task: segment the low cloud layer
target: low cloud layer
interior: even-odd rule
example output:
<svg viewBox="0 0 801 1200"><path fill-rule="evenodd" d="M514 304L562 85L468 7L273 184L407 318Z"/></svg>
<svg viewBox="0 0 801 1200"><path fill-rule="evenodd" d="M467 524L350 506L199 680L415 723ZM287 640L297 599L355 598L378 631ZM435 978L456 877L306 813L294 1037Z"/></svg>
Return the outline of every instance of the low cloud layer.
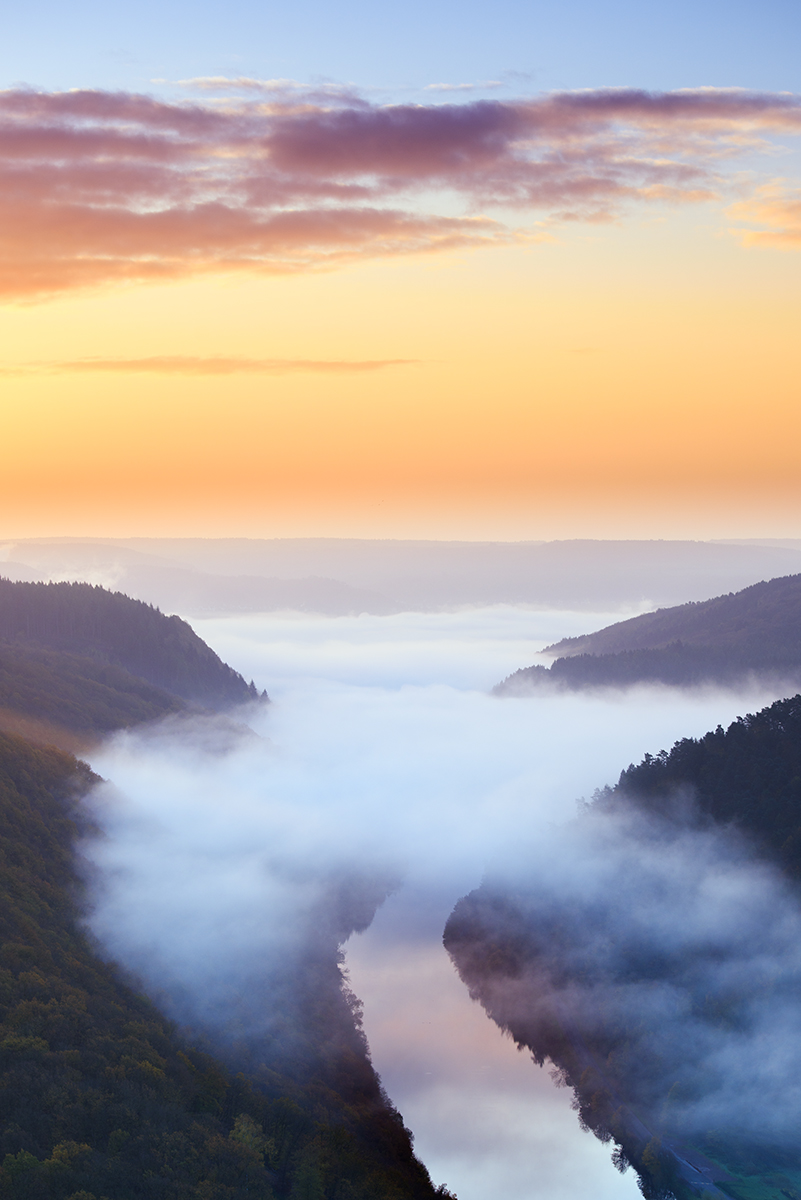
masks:
<svg viewBox="0 0 801 1200"><path fill-rule="evenodd" d="M400 885L412 899L421 938L436 947L452 904L479 882L488 859L508 856L521 841L547 838L550 824L572 817L575 802L643 753L732 718L744 705L740 697L640 691L628 696L572 696L501 702L476 689L496 679L507 656L517 653L523 632L553 641L554 614L500 610L358 619L272 617L202 623L219 649L271 690L276 703L249 714L255 733L238 733L225 723L177 721L116 736L90 760L107 781L91 800L104 835L87 845L96 899L90 925L107 950L134 972L174 1017L221 1040L286 1037L290 981L303 956L323 944L327 953L370 919L388 891ZM566 629L577 629L578 614L566 614Z"/></svg>
<svg viewBox="0 0 801 1200"><path fill-rule="evenodd" d="M355 259L490 245L543 234L520 231L535 213L552 220L607 220L632 203L697 202L727 195L730 159L763 147L764 139L801 132L801 101L797 96L718 89L658 93L621 89L552 94L525 100L379 106L341 89L305 92L286 83L228 91L216 80L220 100L165 102L147 96L97 91L46 93L18 89L0 93L0 256L0 297L32 297L117 281L174 278L214 270L299 271L339 265ZM516 219L486 214L512 209Z"/></svg>
<svg viewBox="0 0 801 1200"><path fill-rule="evenodd" d="M388 688L317 680L277 688L275 705L247 714L259 736L238 732L226 722L177 720L115 736L90 761L110 782L99 787L94 800L98 819L109 837L88 847L103 881L91 925L120 959L172 998L175 1014L191 1021L225 1022L233 996L247 991L268 965L287 960L320 920L321 907L345 879L355 880L374 906L402 879L439 897L439 933L452 903L478 882L487 859L511 851L523 836L536 841L551 822L573 814L575 797L610 778L642 750L691 729L702 732L718 714L735 715L737 699L644 693L625 697L506 701L440 684Z"/></svg>
<svg viewBox="0 0 801 1200"><path fill-rule="evenodd" d="M421 1143L429 1167L465 1200L500 1194L527 1200L537 1175L536 1146L552 1162L554 1137L567 1154L582 1133L555 1118L529 1131L523 1152L513 1150L514 1133L547 1101L531 1063L531 1095L517 1070L508 1075L471 1036L476 1013L450 1002L442 989L442 929L455 903L479 883L488 861L513 865L521 845L534 847L533 870L543 863L544 887L578 891L588 904L604 889L599 867L584 880L581 849L560 828L574 817L576 798L617 777L627 763L763 704L768 697L639 690L624 694L495 700L484 691L521 653L604 622L600 614L553 614L502 607L461 612L330 619L283 615L198 622L198 629L236 666L271 691L275 703L248 715L256 735L237 733L227 724L178 722L118 735L92 756L92 766L107 779L91 800L103 834L86 845L95 905L89 924L110 955L126 965L170 1014L226 1047L238 1039L291 1042L292 990L299 962L322 943L327 954L380 908L379 919L353 947L355 989L366 980L366 1029L382 1029L375 1061L401 1111L428 1129ZM587 1194L587 1177L554 1171L548 1194L567 1200ZM497 1159L484 1127L488 1106L508 1112L509 1142L497 1141ZM606 1180L590 1191L608 1200L634 1191L609 1165ZM631 889L647 884L648 857L631 872ZM667 925L681 921L687 903L662 914ZM404 1023L397 1005L403 995L415 998ZM704 862L696 852L678 879ZM600 1157L575 1151L595 1171ZM774 888L755 911L783 897ZM467 1076L474 1105L463 1104ZM603 853L590 841L588 863ZM644 922L660 910L652 897ZM435 1048L459 1045L451 1057ZM609 861L623 869L622 850Z"/></svg>
<svg viewBox="0 0 801 1200"><path fill-rule="evenodd" d="M691 797L683 798L674 817L654 818L622 804L613 811L591 810L576 821L551 830L496 864L481 890L458 905L445 939L461 972L494 1017L541 1056L566 1037L577 1065L572 1082L591 1070L611 1113L626 1105L656 1133L702 1140L715 1137L797 1148L801 1103L801 899L795 887L733 831L703 825L692 819Z"/></svg>

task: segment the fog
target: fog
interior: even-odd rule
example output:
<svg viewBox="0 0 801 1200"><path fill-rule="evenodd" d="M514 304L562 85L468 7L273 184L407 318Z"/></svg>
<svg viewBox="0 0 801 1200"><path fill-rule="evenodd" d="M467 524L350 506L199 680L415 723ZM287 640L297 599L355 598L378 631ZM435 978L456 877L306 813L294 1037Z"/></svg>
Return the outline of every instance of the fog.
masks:
<svg viewBox="0 0 801 1200"><path fill-rule="evenodd" d="M23 579L83 580L104 585L185 615L208 616L292 608L331 615L366 612L437 611L451 606L513 603L592 612L605 606L618 612L649 597L655 606L673 605L735 591L758 581L801 571L801 541L732 542L577 540L542 542L462 542L380 539L304 538L253 539L233 538L151 539L55 538L0 543L4 574Z"/></svg>
<svg viewBox="0 0 801 1200"><path fill-rule="evenodd" d="M712 827L693 817L691 799L677 796L676 814L656 817L619 800L612 809L596 806L573 822L544 831L491 870L483 894L501 897L502 909L487 910L488 946L524 937L523 968L490 976L484 998L502 1020L535 1031L556 1020L594 1051L598 1070L613 1093L623 1079L625 1100L653 1128L665 1127L672 1135L698 1137L713 1129L734 1140L797 1148L801 1104L801 912L798 890L734 831ZM459 907L448 932L457 928L460 913L472 906L469 900Z"/></svg>
<svg viewBox="0 0 801 1200"><path fill-rule="evenodd" d="M645 611L645 606L594 613L536 609L505 604L482 608L465 608L443 613L410 612L383 617L366 614L336 619L292 613L256 615L237 619L193 620L194 629L229 663L248 677L256 670L271 696L295 688L300 679L394 688L403 685L445 684L454 688L487 690L512 670L536 660L539 650L570 630L578 634Z"/></svg>
<svg viewBox="0 0 801 1200"><path fill-rule="evenodd" d="M579 1129L567 1096L505 1038L468 997L441 945L443 927L456 901L480 883L486 864L510 861L519 847L551 845L559 826L575 817L576 799L617 778L622 768L682 736L696 735L776 697L660 690L499 700L485 690L556 638L609 624L609 614L547 613L495 606L466 612L333 619L284 615L194 622L195 628L229 663L268 690L274 702L245 713L253 734L239 733L224 722L175 722L114 736L92 756L92 766L106 779L92 799L103 834L85 846L92 868L95 906L90 925L109 953L137 973L146 988L174 1017L225 1042L237 1030L268 1038L286 1035L286 968L330 918L330 896L350 879L362 901L350 927L364 926L387 890L393 892L367 930L346 945L352 986L365 1002L365 1026L375 1062L390 1095L415 1133L417 1149L437 1182L445 1182L464 1200L585 1200L638 1195L633 1178L615 1173L605 1148ZM553 866L559 878L576 876L573 863Z"/></svg>

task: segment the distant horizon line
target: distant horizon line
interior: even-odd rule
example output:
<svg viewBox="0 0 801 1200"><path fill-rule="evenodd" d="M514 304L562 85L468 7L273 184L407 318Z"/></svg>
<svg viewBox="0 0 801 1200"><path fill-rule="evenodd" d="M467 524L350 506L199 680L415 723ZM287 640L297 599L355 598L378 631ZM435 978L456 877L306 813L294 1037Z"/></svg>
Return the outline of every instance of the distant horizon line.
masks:
<svg viewBox="0 0 801 1200"><path fill-rule="evenodd" d="M110 544L137 542L239 542L253 543L272 542L311 542L392 543L412 544L538 546L572 543L627 544L655 544L756 545L792 548L801 546L801 538L753 537L706 538L676 537L607 537L505 538L468 538L378 537L335 535L263 536L233 535L213 536L193 534L185 535L157 535L138 534L129 536L105 535L54 535L10 537L0 537L0 549L17 544L87 543Z"/></svg>

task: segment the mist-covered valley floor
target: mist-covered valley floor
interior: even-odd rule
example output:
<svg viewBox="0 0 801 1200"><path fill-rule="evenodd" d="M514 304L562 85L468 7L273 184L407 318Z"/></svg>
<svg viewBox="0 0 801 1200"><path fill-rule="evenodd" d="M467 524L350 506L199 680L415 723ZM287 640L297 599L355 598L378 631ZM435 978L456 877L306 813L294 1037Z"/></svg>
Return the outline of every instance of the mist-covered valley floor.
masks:
<svg viewBox="0 0 801 1200"><path fill-rule="evenodd" d="M377 1070L415 1136L416 1149L437 1182L444 1182L463 1200L601 1200L638 1195L634 1174L618 1175L605 1147L579 1128L569 1095L499 1033L459 980L442 945L443 928L456 902L480 883L486 863L499 864L576 814L576 800L615 780L623 767L686 736L696 736L773 700L776 694L634 689L630 692L495 698L487 690L557 638L598 629L621 614L549 612L500 606L449 613L335 618L275 614L192 622L196 630L227 662L270 692L272 702L246 712L254 736L238 732L227 722L168 721L111 737L90 758L104 780L91 800L104 835L86 843L95 901L91 927L109 953L129 967L173 1017L222 1043L238 1034L276 1034L268 1000L271 981L312 931L335 879L363 880L366 891L395 888L367 929L350 938L346 950L352 988L364 1003L364 1024Z"/></svg>

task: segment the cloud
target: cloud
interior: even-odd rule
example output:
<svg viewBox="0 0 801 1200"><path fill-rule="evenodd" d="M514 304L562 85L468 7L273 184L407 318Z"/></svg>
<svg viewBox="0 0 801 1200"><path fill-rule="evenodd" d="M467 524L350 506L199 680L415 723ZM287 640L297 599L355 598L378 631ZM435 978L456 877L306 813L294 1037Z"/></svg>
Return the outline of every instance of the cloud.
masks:
<svg viewBox="0 0 801 1200"><path fill-rule="evenodd" d="M561 812L573 813L575 797L616 776L622 764L680 734L699 732L738 711L735 697L687 697L642 691L628 698L568 697L501 702L470 687L487 685L519 651L520 630L505 609L475 614L400 615L384 619L261 618L201 623L235 665L269 686L274 704L250 718L260 737L231 737L227 724L172 722L119 735L92 757L92 766L111 782L96 793L94 809L107 836L86 848L100 875L91 927L114 955L141 975L177 1016L224 1025L231 993L248 993L263 970L272 971L286 947L304 936L334 882L344 878L408 880L435 900L443 921L458 897L478 882L486 857L515 847L525 834L537 837Z"/></svg>
<svg viewBox="0 0 801 1200"><path fill-rule="evenodd" d="M728 214L733 220L763 227L734 230L745 246L770 246L785 249L801 249L801 189L790 189L779 183L760 187L753 197L729 207Z"/></svg>
<svg viewBox="0 0 801 1200"><path fill-rule="evenodd" d="M0 295L13 300L103 284L182 277L210 271L293 272L330 268L362 258L437 252L510 242L523 235L500 212L517 211L516 226L536 214L551 220L608 220L632 204L696 202L726 195L728 160L763 145L767 137L801 133L801 100L795 96L714 89L660 93L623 89L551 94L519 101L377 105L333 84L305 90L285 80L197 80L201 101L168 102L142 95L89 90L51 93L20 89L0 92Z"/></svg>
<svg viewBox="0 0 801 1200"><path fill-rule="evenodd" d="M207 91L216 93L230 91L252 91L269 94L278 92L282 94L292 91L298 92L302 90L302 86L295 81L287 78L264 79L242 76L233 78L225 76L202 76L179 80L179 86L192 90Z"/></svg>
<svg viewBox="0 0 801 1200"><path fill-rule="evenodd" d="M614 810L592 809L573 823L554 828L494 864L482 889L458 904L445 939L465 980L496 1021L541 1056L559 1051L559 1031L567 1031L572 1054L572 1084L591 1068L610 1097L609 1112L624 1104L653 1131L693 1140L715 1130L730 1138L796 1147L801 1113L801 907L797 890L778 870L756 858L752 847L730 830L693 820L690 798L684 797L677 816L647 816L623 805Z"/></svg>
<svg viewBox="0 0 801 1200"><path fill-rule="evenodd" d="M4 375L56 373L149 373L203 375L225 375L241 373L276 374L303 372L329 373L370 372L397 366L414 364L417 360L403 359L379 360L322 360L258 359L243 357L163 355L128 359L93 358L25 364L0 371Z"/></svg>
<svg viewBox="0 0 801 1200"><path fill-rule="evenodd" d="M366 103L358 90L352 86L333 83L320 83L310 86L288 78L261 79L245 76L233 77L221 76L192 77L178 81L178 86L188 90L224 96L229 93L259 94L271 99L301 98L304 103L341 103L358 106ZM167 82L154 79L154 83Z"/></svg>
<svg viewBox="0 0 801 1200"><path fill-rule="evenodd" d="M435 83L426 85L423 91L454 92L464 92L481 91L500 88L504 86L503 81L493 80L489 80L477 83L462 83L458 84L444 83Z"/></svg>
<svg viewBox="0 0 801 1200"><path fill-rule="evenodd" d="M225 1045L233 1020L259 1038L272 1036L287 1004L287 976L314 936L332 896L341 896L343 879L357 884L368 913L381 901L380 883L404 882L369 934L376 958L365 943L354 950L362 975L372 962L377 1021L391 1020L399 996L414 995L417 1008L405 1025L396 1021L376 1063L397 1102L423 1122L436 1111L424 1143L432 1166L452 1183L477 1173L485 1194L525 1199L538 1179L537 1141L550 1162L560 1132L517 1103L526 1079L496 1076L487 1088L485 1042L473 1037L478 1012L444 1002L440 981L450 970L441 944L442 928L455 902L479 882L487 859L506 859L531 840L554 847L552 824L574 816L576 797L617 776L621 766L683 735L700 733L732 718L746 701L728 694L691 695L644 689L622 696L563 696L499 702L481 690L557 635L603 625L604 615L539 613L500 606L448 613L331 619L272 615L199 622L198 629L233 665L269 689L275 703L251 716L259 737L231 737L230 727L178 722L120 734L92 755L92 766L110 781L91 800L103 835L87 844L94 904L89 923L109 954L140 975L144 986L174 1016ZM530 1164L510 1142L526 1121ZM496 1143L486 1125L501 1109L510 1116ZM441 1051L460 1037L456 1078ZM554 1164L553 1197L573 1194ZM588 1194L612 1197L616 1189L591 1182ZM436 1135L447 1158L443 1163L430 1148Z"/></svg>

